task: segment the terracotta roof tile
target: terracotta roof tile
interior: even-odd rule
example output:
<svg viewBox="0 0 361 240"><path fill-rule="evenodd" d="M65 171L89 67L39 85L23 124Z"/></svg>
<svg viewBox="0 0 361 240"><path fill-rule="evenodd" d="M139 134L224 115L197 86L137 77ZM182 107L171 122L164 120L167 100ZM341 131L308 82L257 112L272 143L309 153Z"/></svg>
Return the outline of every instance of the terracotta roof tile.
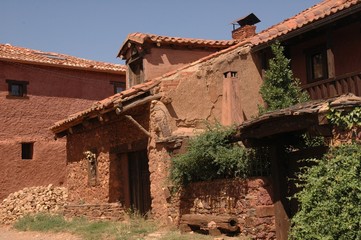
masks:
<svg viewBox="0 0 361 240"><path fill-rule="evenodd" d="M234 45L239 41L235 40L211 40L191 38L176 37L164 36L152 34L143 33L135 32L137 33L132 33L128 35L126 39L123 43L120 49L118 56L120 56L128 47L127 43L130 41L143 45L145 42L165 44L182 45L197 47L206 47L223 49Z"/></svg>
<svg viewBox="0 0 361 240"><path fill-rule="evenodd" d="M272 40L278 37L289 33L292 31L296 30L316 21L324 18L332 14L334 14L358 4L361 3L361 0L325 0L317 4L290 18L263 31L251 38L251 40L254 45L258 45Z"/></svg>
<svg viewBox="0 0 361 240"><path fill-rule="evenodd" d="M73 68L84 69L94 71L116 72L125 74L126 70L126 66L119 64L115 64L96 61L79 58L73 56L57 53L50 52L46 52L20 47L13 46L9 44L0 44L0 60L8 61L12 61L36 64L56 66L59 67Z"/></svg>
<svg viewBox="0 0 361 240"><path fill-rule="evenodd" d="M287 34L293 30L300 28L312 22L316 21L315 12L320 16L317 19L323 18L340 11L345 8L348 8L361 2L361 0L346 0L342 1L330 0L324 0L324 1L304 11L297 15L267 29L254 36L237 43L233 40L229 41L225 41L177 38L167 37L149 34L137 33L130 34L122 47L123 47L128 40L131 40L142 44L146 41L157 42L171 42L171 41L179 43L194 43L198 41L198 43L214 45L223 45L228 47L215 53L209 55L181 68L167 73L159 77L145 83L135 86L132 88L110 97L96 103L90 108L75 114L64 120L58 122L50 129L56 132L60 129L60 127L69 123L86 118L87 115L104 109L105 108L114 107L114 104L121 102L126 97L135 95L140 91L145 92L160 84L161 80L193 66L209 60L234 50L242 46L248 45L253 46L272 40L278 36Z"/></svg>

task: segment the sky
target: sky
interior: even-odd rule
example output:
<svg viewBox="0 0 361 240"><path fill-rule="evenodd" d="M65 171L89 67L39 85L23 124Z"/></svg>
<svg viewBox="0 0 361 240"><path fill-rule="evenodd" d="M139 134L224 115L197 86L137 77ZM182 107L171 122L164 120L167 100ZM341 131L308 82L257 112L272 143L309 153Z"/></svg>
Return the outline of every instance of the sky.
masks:
<svg viewBox="0 0 361 240"><path fill-rule="evenodd" d="M93 60L124 64L120 59L116 57L119 49L129 33L138 32L149 33L166 36L222 40L231 39L232 22L253 12L261 21L256 25L258 32L282 21L312 6L322 0L0 0L0 43L44 51L55 52Z"/></svg>

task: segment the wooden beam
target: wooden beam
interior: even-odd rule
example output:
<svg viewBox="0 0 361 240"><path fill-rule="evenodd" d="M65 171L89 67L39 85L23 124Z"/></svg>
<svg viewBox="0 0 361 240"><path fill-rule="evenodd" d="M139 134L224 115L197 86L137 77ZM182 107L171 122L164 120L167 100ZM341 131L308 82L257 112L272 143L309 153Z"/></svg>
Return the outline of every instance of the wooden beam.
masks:
<svg viewBox="0 0 361 240"><path fill-rule="evenodd" d="M136 121L132 116L128 115L123 115L135 125L144 133L148 136L151 137L151 134L144 128L143 127L143 126Z"/></svg>

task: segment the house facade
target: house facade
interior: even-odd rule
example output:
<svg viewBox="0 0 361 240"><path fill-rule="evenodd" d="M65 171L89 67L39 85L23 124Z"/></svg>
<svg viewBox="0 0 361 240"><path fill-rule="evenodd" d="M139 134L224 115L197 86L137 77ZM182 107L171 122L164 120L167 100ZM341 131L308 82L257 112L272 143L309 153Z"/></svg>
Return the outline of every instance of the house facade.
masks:
<svg viewBox="0 0 361 240"><path fill-rule="evenodd" d="M65 176L66 158L66 142L62 139L55 141L53 136L48 129L54 122L82 109L88 107L93 102L104 98L125 87L125 67L121 65L104 63L82 59L63 54L53 53L12 46L8 44L0 44L0 107L1 112L0 121L0 161L2 166L0 172L0 199L4 198L10 193L26 187L52 184L57 185L63 185L66 180Z"/></svg>
<svg viewBox="0 0 361 240"><path fill-rule="evenodd" d="M75 204L82 202L93 204L119 202L123 208L134 207L144 213L151 211L154 218L162 222L178 224L181 215L193 212L201 205L195 197L193 203L185 207L171 194L172 184L168 178L172 155L184 151L188 138L203 130L206 122L214 123L219 122L224 125L241 124L258 116L258 106L263 103L259 91L268 60L271 56L269 46L278 39L286 49L285 54L291 58L291 66L296 77L300 78L303 87L314 99L327 98L345 93L360 94L360 81L358 64L354 62L360 55L360 48L355 42L359 35L361 2L356 0L325 0L294 16L255 35L251 34L234 45L206 56L172 71L150 79L141 77L125 91L93 104L93 106L56 123L51 129L58 137L67 135L68 149L68 183L70 203ZM246 198L239 196L240 201L235 201L229 211L223 208L211 214L236 214L240 229L244 229L246 235L258 239L287 239L289 220L279 191L285 187L280 183L284 179L257 179L258 185L251 184L253 180L244 185L259 186L259 191ZM273 174L286 165L280 161L272 163ZM246 22L250 24L240 24L240 29L254 29L251 24L255 21ZM261 227L260 231L269 231L269 235L258 236L254 230ZM327 46L320 52L316 51L323 42ZM92 152L93 160L87 159L87 152ZM276 130L285 126L281 124L271 127ZM128 74L129 82L133 82L132 74ZM232 202L233 196L228 196L228 203ZM135 72L135 76L140 76L140 72ZM239 189L241 195L245 189ZM349 44L343 44L342 39ZM353 50L347 49L353 46Z"/></svg>

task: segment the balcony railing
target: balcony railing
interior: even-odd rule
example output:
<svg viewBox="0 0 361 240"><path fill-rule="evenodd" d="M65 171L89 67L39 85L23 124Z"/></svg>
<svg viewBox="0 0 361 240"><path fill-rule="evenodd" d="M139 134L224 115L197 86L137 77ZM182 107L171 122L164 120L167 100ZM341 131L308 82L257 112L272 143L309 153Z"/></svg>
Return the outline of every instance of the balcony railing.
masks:
<svg viewBox="0 0 361 240"><path fill-rule="evenodd" d="M348 93L352 93L358 96L361 96L361 72L354 72L350 73L330 79L323 80L308 84L301 87L305 90L310 94L311 99L315 100L318 99L325 99L337 96Z"/></svg>

